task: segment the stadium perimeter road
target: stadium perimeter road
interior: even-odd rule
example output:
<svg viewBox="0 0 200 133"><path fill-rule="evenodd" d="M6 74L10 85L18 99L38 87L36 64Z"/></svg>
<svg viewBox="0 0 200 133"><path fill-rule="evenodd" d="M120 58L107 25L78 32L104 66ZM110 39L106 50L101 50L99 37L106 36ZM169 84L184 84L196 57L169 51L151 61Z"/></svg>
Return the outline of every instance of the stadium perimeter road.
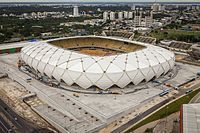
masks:
<svg viewBox="0 0 200 133"><path fill-rule="evenodd" d="M45 129L41 129L35 125L30 122L29 122L17 114L6 104L0 99L0 112L1 112L5 115L7 119L9 119L12 123L17 129L17 132L26 133L31 133L33 132L38 133L43 131L47 132L51 132ZM9 125L0 117L0 133L4 133L5 132L7 133L9 129L11 129Z"/></svg>
<svg viewBox="0 0 200 133"><path fill-rule="evenodd" d="M200 92L189 102L192 103L200 103Z"/></svg>
<svg viewBox="0 0 200 133"><path fill-rule="evenodd" d="M0 116L0 133L5 133L9 132L11 128L9 124L1 117L3 116Z"/></svg>
<svg viewBox="0 0 200 133"><path fill-rule="evenodd" d="M169 99L152 107L152 108L141 114L127 123L118 128L113 131L112 132L112 133L116 133L123 132L128 128L135 124L136 123L140 120L144 118L161 107L170 101L174 99L172 98L170 99ZM199 88L200 84L199 83L197 84L196 85L184 90L181 90L180 93L176 95L176 99L177 98L185 94L186 91L191 89L195 89ZM200 92L189 102L192 103L200 103Z"/></svg>
<svg viewBox="0 0 200 133"><path fill-rule="evenodd" d="M34 131L35 128L34 128L28 124L28 122L24 119L18 115L7 105L0 99L0 111L3 112L3 113L7 118L8 119L14 124L12 125L15 125L17 129L21 132L28 133Z"/></svg>

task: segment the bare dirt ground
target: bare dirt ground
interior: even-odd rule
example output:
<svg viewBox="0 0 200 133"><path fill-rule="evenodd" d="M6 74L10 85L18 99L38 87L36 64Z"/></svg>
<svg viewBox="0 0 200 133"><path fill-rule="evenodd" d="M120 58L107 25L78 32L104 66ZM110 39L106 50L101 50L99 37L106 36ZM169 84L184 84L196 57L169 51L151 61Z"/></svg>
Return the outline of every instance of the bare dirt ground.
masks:
<svg viewBox="0 0 200 133"><path fill-rule="evenodd" d="M182 55L176 55L176 60L179 61L184 59L188 56Z"/></svg>

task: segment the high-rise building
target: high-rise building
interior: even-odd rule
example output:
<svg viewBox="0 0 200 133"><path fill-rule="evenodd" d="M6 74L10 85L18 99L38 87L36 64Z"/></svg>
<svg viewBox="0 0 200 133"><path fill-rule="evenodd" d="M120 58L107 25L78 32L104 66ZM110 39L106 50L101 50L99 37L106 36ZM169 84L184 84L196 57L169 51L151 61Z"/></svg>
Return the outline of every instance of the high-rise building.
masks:
<svg viewBox="0 0 200 133"><path fill-rule="evenodd" d="M133 17L133 12L129 12L128 15L128 19L132 19Z"/></svg>
<svg viewBox="0 0 200 133"><path fill-rule="evenodd" d="M200 10L200 6L198 5L196 6L196 10L200 11L198 10Z"/></svg>
<svg viewBox="0 0 200 133"><path fill-rule="evenodd" d="M119 20L123 20L123 12L118 12L118 18Z"/></svg>
<svg viewBox="0 0 200 133"><path fill-rule="evenodd" d="M131 10L135 11L134 10L136 9L135 5L132 5Z"/></svg>
<svg viewBox="0 0 200 133"><path fill-rule="evenodd" d="M198 12L199 8L200 10L199 5L192 5L191 8L193 10L197 10Z"/></svg>
<svg viewBox="0 0 200 133"><path fill-rule="evenodd" d="M79 13L78 6L74 6L73 11L73 15L74 17L78 17L79 15Z"/></svg>
<svg viewBox="0 0 200 133"><path fill-rule="evenodd" d="M156 0L155 1L155 3L151 6L151 9L155 12L157 12L161 10L162 8L162 7L158 2L157 4Z"/></svg>
<svg viewBox="0 0 200 133"><path fill-rule="evenodd" d="M160 11L161 7L162 6L158 3L154 3L151 7L151 9L155 12L156 12Z"/></svg>
<svg viewBox="0 0 200 133"><path fill-rule="evenodd" d="M137 8L134 13L134 26L136 27L141 26L142 15L142 11Z"/></svg>
<svg viewBox="0 0 200 133"><path fill-rule="evenodd" d="M196 10L196 6L194 5L192 5L191 8L192 10Z"/></svg>
<svg viewBox="0 0 200 133"><path fill-rule="evenodd" d="M110 14L110 20L115 20L115 12L111 11Z"/></svg>
<svg viewBox="0 0 200 133"><path fill-rule="evenodd" d="M104 20L108 20L109 19L108 14L108 12L106 10L103 14L103 18Z"/></svg>
<svg viewBox="0 0 200 133"><path fill-rule="evenodd" d="M136 8L135 12L134 13L134 26L137 27L141 26L144 27L151 27L153 24L153 11L143 11L142 9Z"/></svg>
<svg viewBox="0 0 200 133"><path fill-rule="evenodd" d="M145 18L145 27L151 27L153 23L153 11L149 11L148 13L147 11L147 15L146 13L144 20Z"/></svg>
<svg viewBox="0 0 200 133"><path fill-rule="evenodd" d="M128 12L126 11L124 11L124 18L127 19L128 17Z"/></svg>

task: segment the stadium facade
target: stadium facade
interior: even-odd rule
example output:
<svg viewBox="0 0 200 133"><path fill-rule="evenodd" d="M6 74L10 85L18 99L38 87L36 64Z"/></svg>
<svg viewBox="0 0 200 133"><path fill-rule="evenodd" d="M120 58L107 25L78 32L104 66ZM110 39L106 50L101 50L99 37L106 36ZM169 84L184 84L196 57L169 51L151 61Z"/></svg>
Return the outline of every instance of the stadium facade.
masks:
<svg viewBox="0 0 200 133"><path fill-rule="evenodd" d="M137 85L142 82L147 82L151 80L159 77L165 74L169 71L174 67L175 59L175 54L163 48L148 44L127 40L116 38L109 37L91 36L85 36L81 37L77 36L78 37L71 37L38 42L34 44L22 48L21 53L21 58L25 64L26 64L36 71L39 75L45 75L60 82L64 82L69 86L75 84L85 89L95 86L101 89L105 90L115 85L121 88L125 87L131 83ZM104 55L100 54L94 55L94 50L97 54L100 50ZM89 51L89 53L85 53L85 51Z"/></svg>

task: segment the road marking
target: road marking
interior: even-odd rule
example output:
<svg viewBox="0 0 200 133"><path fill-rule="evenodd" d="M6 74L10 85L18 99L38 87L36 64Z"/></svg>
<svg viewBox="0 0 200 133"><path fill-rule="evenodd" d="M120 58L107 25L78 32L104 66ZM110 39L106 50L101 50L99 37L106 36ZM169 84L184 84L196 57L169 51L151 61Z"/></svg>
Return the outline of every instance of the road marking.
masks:
<svg viewBox="0 0 200 133"><path fill-rule="evenodd" d="M11 118L9 119L13 120L13 124L14 123L20 127L20 128L24 128L23 127L20 123L17 122L19 121L14 120L14 116L16 115L12 114L9 113L12 113L11 111L12 111L10 107L8 106L10 109L6 111L5 111L3 107L0 106L1 109L4 110L5 114L6 114ZM14 111L13 114L14 113L15 113Z"/></svg>
<svg viewBox="0 0 200 133"><path fill-rule="evenodd" d="M195 103L198 102L200 102L200 95L195 101Z"/></svg>
<svg viewBox="0 0 200 133"><path fill-rule="evenodd" d="M0 131L2 131L2 133L7 133L7 131L5 131L5 130L1 125L0 127Z"/></svg>
<svg viewBox="0 0 200 133"><path fill-rule="evenodd" d="M9 130L0 119L0 124L8 131Z"/></svg>

